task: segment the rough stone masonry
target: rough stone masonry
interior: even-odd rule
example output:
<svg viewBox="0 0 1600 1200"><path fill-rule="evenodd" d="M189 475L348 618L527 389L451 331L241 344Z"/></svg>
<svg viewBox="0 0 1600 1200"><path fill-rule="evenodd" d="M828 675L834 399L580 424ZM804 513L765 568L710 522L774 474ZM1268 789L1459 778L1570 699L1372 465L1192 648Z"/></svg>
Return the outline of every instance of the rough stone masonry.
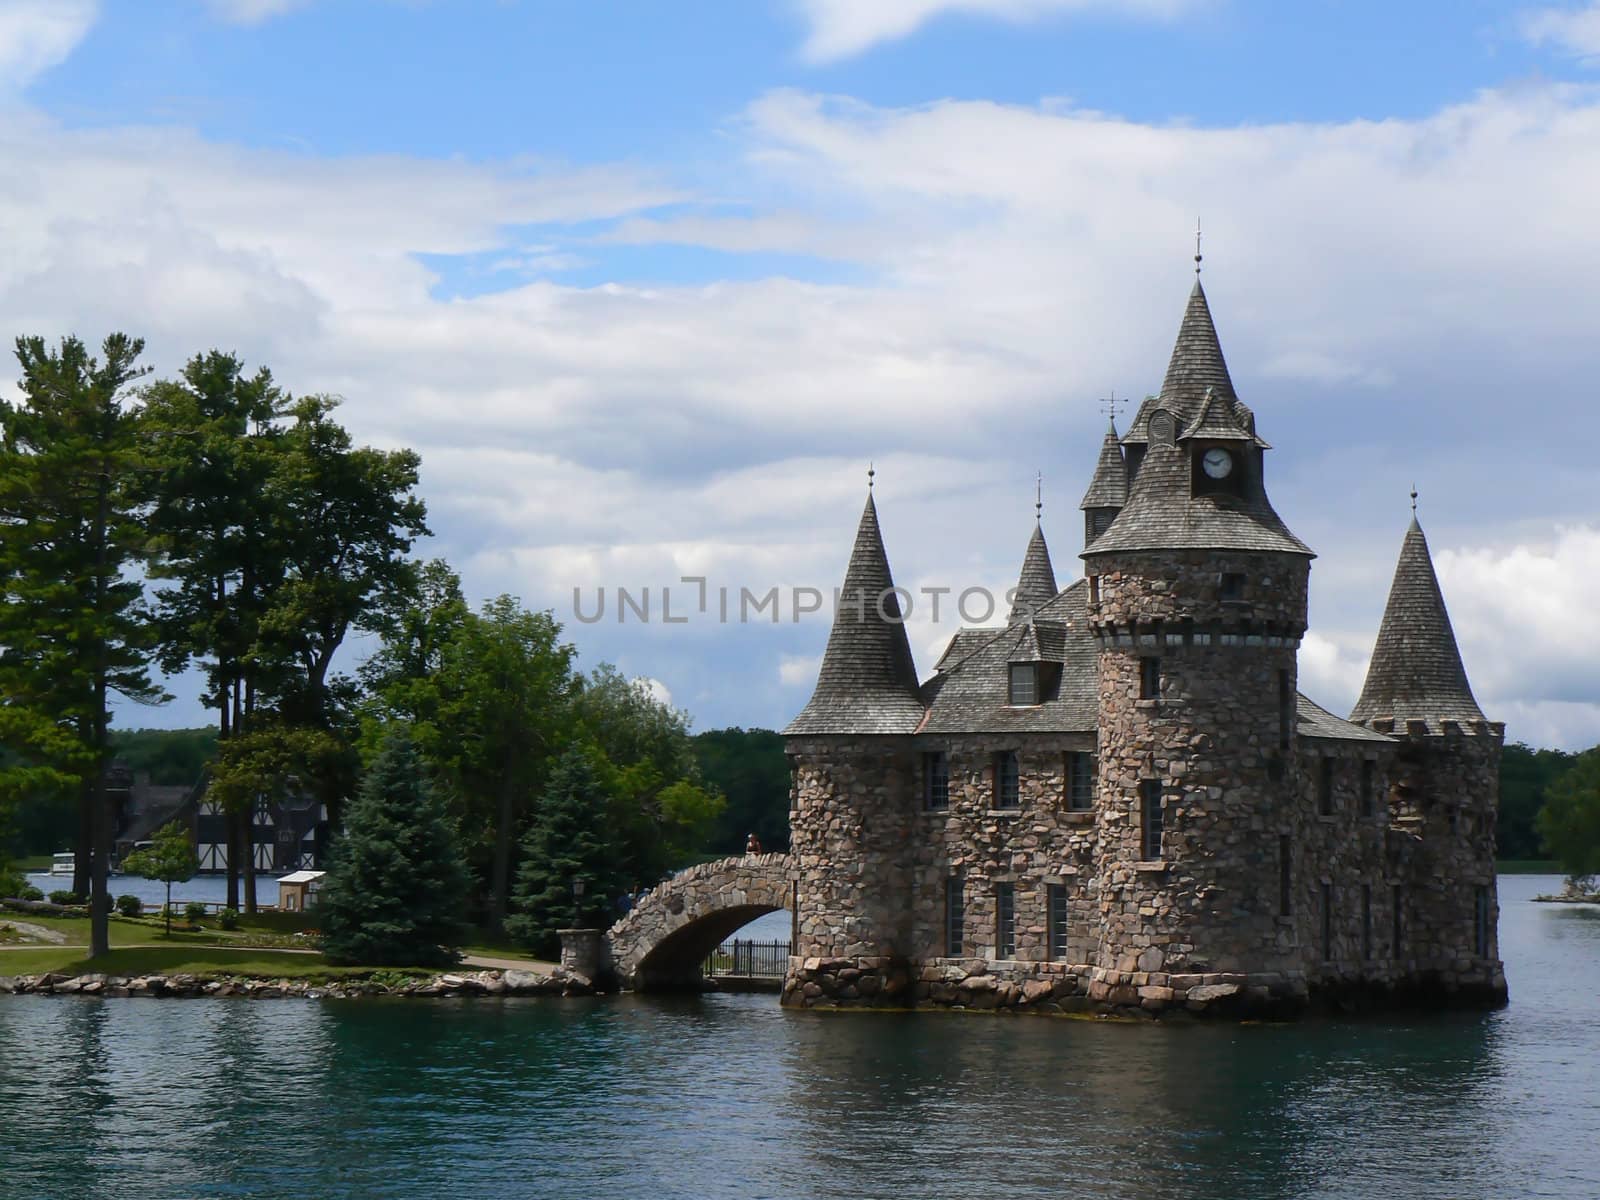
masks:
<svg viewBox="0 0 1600 1200"><path fill-rule="evenodd" d="M1487 722L1471 693L1420 525L1407 530L1365 687L1348 721L1298 694L1297 653L1306 629L1311 550L1288 529L1266 496L1265 443L1230 379L1204 292L1196 281L1160 393L1145 399L1126 435L1108 431L1085 500L1085 577L1059 588L1040 525L1031 532L1009 624L957 632L929 680L917 679L870 490L813 697L786 731L792 776L789 896L762 898L792 908L796 929L783 1003L801 1007L934 1006L1045 1012L1289 1016L1311 1009L1504 1003L1507 990L1497 948L1494 843L1502 724Z"/></svg>

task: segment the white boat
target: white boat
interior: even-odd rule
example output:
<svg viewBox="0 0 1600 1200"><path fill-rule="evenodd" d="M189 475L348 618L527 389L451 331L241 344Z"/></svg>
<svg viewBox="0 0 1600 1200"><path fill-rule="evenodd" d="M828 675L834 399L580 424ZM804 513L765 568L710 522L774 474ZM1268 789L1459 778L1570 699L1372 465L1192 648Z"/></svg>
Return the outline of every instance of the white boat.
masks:
<svg viewBox="0 0 1600 1200"><path fill-rule="evenodd" d="M75 854L69 851L53 854L49 873L53 876L61 876L72 877L75 872Z"/></svg>

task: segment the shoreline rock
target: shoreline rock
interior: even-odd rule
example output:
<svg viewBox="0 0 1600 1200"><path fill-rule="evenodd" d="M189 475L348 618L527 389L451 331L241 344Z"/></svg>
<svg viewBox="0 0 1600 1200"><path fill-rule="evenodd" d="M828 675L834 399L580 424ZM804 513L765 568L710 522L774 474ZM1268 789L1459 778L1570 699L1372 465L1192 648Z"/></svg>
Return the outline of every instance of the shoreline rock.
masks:
<svg viewBox="0 0 1600 1200"><path fill-rule="evenodd" d="M74 975L51 972L39 975L0 976L0 995L88 995L104 997L302 999L347 999L382 996L397 997L425 997L590 996L599 992L591 978L559 968L548 974L513 969L455 970L394 981L392 972L378 969L369 974L326 979L271 978L223 974L190 974L122 976L89 973Z"/></svg>

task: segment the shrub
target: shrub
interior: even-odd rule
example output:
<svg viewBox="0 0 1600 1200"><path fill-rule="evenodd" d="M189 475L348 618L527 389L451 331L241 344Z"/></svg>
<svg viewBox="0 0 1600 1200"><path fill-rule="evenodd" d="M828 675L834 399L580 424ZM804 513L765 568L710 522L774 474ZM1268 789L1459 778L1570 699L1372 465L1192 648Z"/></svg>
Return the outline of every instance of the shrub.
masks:
<svg viewBox="0 0 1600 1200"><path fill-rule="evenodd" d="M139 897L129 894L117 896L115 902L117 911L124 917L137 917L142 913L143 903Z"/></svg>
<svg viewBox="0 0 1600 1200"><path fill-rule="evenodd" d="M26 898L24 894L29 886L23 876L16 871L0 865L0 898Z"/></svg>
<svg viewBox="0 0 1600 1200"><path fill-rule="evenodd" d="M218 915L218 923L221 929L228 931L236 930L239 926L239 914L237 910L232 908L224 908Z"/></svg>
<svg viewBox="0 0 1600 1200"><path fill-rule="evenodd" d="M207 916L207 909L204 902L192 901L187 903L184 908L185 919L191 923L197 922Z"/></svg>
<svg viewBox="0 0 1600 1200"><path fill-rule="evenodd" d="M31 885L25 885L21 890L18 898L27 901L41 901L45 899L44 894L38 887Z"/></svg>
<svg viewBox="0 0 1600 1200"><path fill-rule="evenodd" d="M50 892L48 898L52 903L63 906L80 905L86 902L84 898L69 890L59 889Z"/></svg>

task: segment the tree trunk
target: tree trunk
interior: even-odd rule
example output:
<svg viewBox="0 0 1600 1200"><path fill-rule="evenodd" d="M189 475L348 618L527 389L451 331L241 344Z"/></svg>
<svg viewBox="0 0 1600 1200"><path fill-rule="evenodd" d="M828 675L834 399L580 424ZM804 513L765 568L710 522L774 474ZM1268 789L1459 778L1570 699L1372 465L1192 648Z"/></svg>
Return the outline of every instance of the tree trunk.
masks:
<svg viewBox="0 0 1600 1200"><path fill-rule="evenodd" d="M244 866L244 912L253 915L257 912L257 896L255 854L256 849L255 830L255 811L253 806L246 816L245 823L247 850Z"/></svg>
<svg viewBox="0 0 1600 1200"><path fill-rule="evenodd" d="M78 813L78 834L74 850L74 865L72 891L78 896L88 896L91 886L91 850L93 842L93 825L92 810L94 791L92 780L86 776L80 783Z"/></svg>
<svg viewBox="0 0 1600 1200"><path fill-rule="evenodd" d="M240 879L239 856L240 838L238 813L228 808L224 813L227 848L227 872L226 907L239 911L239 885Z"/></svg>
<svg viewBox="0 0 1600 1200"><path fill-rule="evenodd" d="M107 784L107 673L105 634L102 628L95 646L94 707L92 715L94 751L96 766L91 814L92 831L90 917L91 921L89 959L101 957L109 953L109 899L108 880L112 833ZM94 610L97 621L103 618L106 583L110 476L103 468L98 479L96 538L96 570L94 586Z"/></svg>

